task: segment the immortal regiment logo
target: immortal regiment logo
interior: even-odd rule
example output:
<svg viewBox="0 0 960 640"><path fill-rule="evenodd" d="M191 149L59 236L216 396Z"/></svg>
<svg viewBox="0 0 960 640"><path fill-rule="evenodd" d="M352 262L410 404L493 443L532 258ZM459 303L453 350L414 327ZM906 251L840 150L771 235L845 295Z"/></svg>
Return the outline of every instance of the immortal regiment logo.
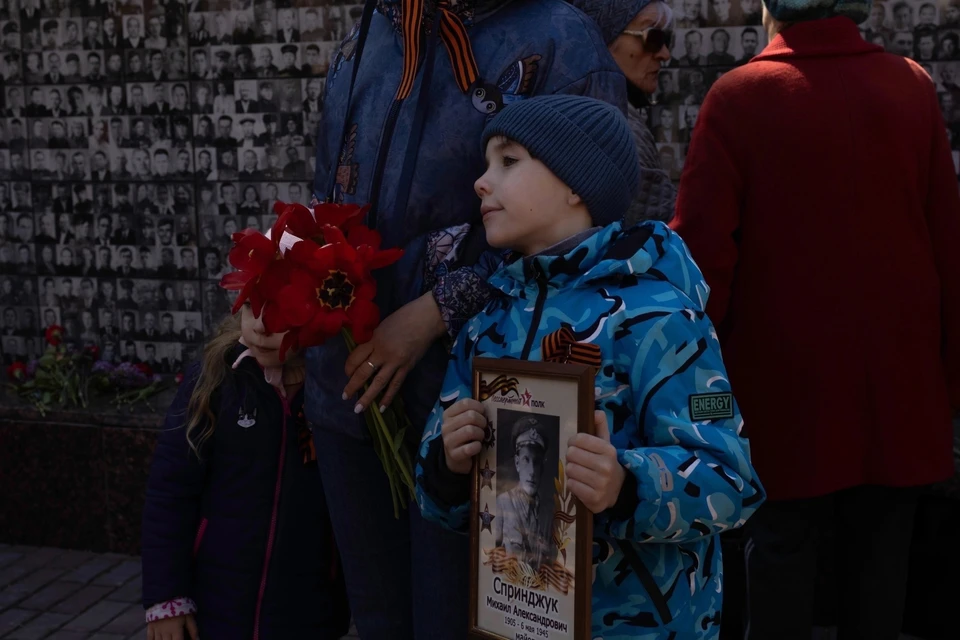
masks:
<svg viewBox="0 0 960 640"><path fill-rule="evenodd" d="M480 402L489 400L497 404L521 406L544 409L547 405L545 401L535 399L526 387L523 394L519 394L519 381L515 378L511 378L501 375L489 383L481 379L480 386Z"/></svg>
<svg viewBox="0 0 960 640"><path fill-rule="evenodd" d="M492 396L491 401L498 404L515 405L541 409L546 408L546 402L542 400L536 400L526 387L523 394L517 393L515 397L507 396Z"/></svg>

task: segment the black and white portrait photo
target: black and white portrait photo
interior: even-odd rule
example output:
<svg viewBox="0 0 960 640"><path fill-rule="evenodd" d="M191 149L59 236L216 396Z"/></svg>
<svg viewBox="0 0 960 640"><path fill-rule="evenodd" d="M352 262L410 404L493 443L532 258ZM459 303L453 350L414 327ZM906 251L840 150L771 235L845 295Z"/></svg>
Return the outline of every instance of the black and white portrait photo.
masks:
<svg viewBox="0 0 960 640"><path fill-rule="evenodd" d="M560 443L559 417L555 416L527 413L499 408L496 420L500 436L497 445L498 493L496 499L496 517L493 522L496 545L505 549L508 555L529 566L536 572L543 563L552 563L557 551L553 541L554 479L557 475Z"/></svg>

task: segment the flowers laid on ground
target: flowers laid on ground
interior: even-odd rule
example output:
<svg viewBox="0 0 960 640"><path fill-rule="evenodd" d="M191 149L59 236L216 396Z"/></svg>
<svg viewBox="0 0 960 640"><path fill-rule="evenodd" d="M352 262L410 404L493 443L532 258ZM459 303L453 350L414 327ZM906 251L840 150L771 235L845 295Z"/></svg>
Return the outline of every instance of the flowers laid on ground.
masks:
<svg viewBox="0 0 960 640"><path fill-rule="evenodd" d="M152 371L149 365L125 363L115 365L99 359L100 349L93 345L81 349L65 344L65 332L58 324L46 328L45 337L47 346L43 355L37 360L28 363L16 362L8 367L7 374L13 387L22 398L32 403L43 415L54 406L87 408L92 396L114 394L113 403L117 406L128 406L132 409L135 404L148 399L168 386L166 382Z"/></svg>
<svg viewBox="0 0 960 640"><path fill-rule="evenodd" d="M382 250L380 234L362 224L368 208L352 205L320 204L311 209L303 205L278 203L273 208L278 217L268 237L253 228L233 234L234 247L229 254L230 264L237 270L222 277L221 287L238 292L234 314L248 301L255 316L262 317L265 328L272 333L286 332L279 351L282 360L289 351L319 345L338 335L342 336L351 352L358 343L369 341L380 320L379 310L374 301L378 288L371 272L395 263L404 255L400 249ZM413 497L412 456L404 441L409 422L398 399L381 414L375 402L364 413L378 455L390 482L395 514Z"/></svg>

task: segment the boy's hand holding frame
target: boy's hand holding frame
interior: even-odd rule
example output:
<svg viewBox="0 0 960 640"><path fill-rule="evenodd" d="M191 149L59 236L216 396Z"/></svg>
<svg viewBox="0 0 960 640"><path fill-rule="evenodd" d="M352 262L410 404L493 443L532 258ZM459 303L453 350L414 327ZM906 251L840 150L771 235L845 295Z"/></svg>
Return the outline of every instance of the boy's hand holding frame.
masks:
<svg viewBox="0 0 960 640"><path fill-rule="evenodd" d="M467 398L452 405L444 412L441 430L447 467L452 472L465 475L471 472L474 457L480 453L487 423L483 405L475 399Z"/></svg>
<svg viewBox="0 0 960 640"><path fill-rule="evenodd" d="M569 440L566 457L567 461L566 470L568 486L575 496L594 514L598 514L616 504L626 477L626 470L619 462L616 448L612 446L606 415L603 411L595 411L594 416L595 435L578 433Z"/></svg>

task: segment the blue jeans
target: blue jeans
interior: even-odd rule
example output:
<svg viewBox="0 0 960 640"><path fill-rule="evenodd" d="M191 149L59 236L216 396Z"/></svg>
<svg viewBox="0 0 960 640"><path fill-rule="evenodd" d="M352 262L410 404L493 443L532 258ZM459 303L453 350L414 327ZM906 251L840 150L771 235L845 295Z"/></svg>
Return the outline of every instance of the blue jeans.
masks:
<svg viewBox="0 0 960 640"><path fill-rule="evenodd" d="M370 442L314 426L313 435L330 516L345 575L348 598L358 632L362 640L461 640L466 638L468 612L469 536L452 533L423 519L413 501L394 519L388 480Z"/></svg>

